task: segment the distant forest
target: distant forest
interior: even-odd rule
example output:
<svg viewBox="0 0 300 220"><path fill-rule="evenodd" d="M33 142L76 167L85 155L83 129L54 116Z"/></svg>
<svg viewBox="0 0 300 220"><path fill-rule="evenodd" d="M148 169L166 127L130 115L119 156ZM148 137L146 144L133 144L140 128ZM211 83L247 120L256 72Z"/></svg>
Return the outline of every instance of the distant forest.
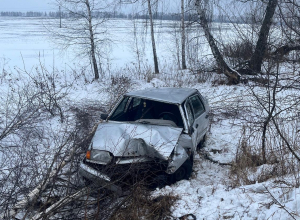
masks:
<svg viewBox="0 0 300 220"><path fill-rule="evenodd" d="M37 12L33 11L23 12L6 12L0 12L1 17L7 16L5 17L34 17L55 18L70 18L78 16L78 14L66 12ZM142 14L138 13L132 14L131 13L127 14L118 12L103 12L97 11L93 13L94 18L105 18L128 19L149 19L149 14ZM212 22L224 22L245 23L251 23L251 19L244 17L229 17L221 15L212 17ZM157 12L153 14L153 19L162 20L180 20L182 16L178 13L165 13ZM191 21L196 20L197 14L186 14L185 19L187 21Z"/></svg>

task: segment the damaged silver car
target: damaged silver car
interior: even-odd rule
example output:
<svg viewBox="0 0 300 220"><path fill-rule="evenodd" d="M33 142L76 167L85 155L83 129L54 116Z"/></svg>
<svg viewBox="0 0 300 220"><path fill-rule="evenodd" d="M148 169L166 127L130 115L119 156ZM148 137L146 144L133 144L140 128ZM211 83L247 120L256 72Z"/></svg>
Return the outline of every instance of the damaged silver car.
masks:
<svg viewBox="0 0 300 220"><path fill-rule="evenodd" d="M117 188L118 183L127 183L128 179L133 181L139 177L145 179L154 177L162 177L159 181L163 179L171 183L184 179L188 179L191 175L194 156L198 147L202 144L209 126L209 108L207 100L195 89L183 88L153 88L149 89L136 91L125 94L114 108L108 115L102 114L101 117L105 122L99 124L84 159L80 165L79 173L87 180L92 181L99 181L102 185L105 184L113 190Z"/></svg>

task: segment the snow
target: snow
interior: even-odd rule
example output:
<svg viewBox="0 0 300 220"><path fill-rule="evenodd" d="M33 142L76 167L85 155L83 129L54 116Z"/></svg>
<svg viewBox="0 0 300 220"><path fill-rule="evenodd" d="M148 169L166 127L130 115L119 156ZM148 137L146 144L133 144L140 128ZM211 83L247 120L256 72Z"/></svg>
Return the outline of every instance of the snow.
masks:
<svg viewBox="0 0 300 220"><path fill-rule="evenodd" d="M224 165L235 162L238 149L244 137L244 126L248 126L244 118L259 120L259 116L266 114L260 107L250 112L250 106L254 105L252 90L242 85L235 86L219 85L215 86L210 82L198 83L198 76L190 72L177 70L172 63L175 63L174 51L170 51L173 42L171 33L173 22L163 23L162 33L158 33L158 52L160 56L160 61L164 61L169 65L163 66L160 75L132 72L132 75L126 75L130 65L133 69L135 59L133 52L128 50L132 43L132 21L111 21L114 28L114 40L116 44L111 53L112 66L116 69L125 66L122 74L129 78L130 83L124 89L128 91L147 88L168 86L197 88L208 100L212 109L212 122L202 154L196 155L191 179L181 181L153 192L153 196L172 194L178 195L179 199L172 208L173 216L178 218L188 214L193 214L199 219L213 220L218 219L277 219L292 219L291 214L295 219L300 219L300 202L299 171L295 170L295 176L287 174L279 178L275 176L263 181L259 181L262 175L272 174L274 166L267 164L258 166L253 170L247 170L249 179L253 184L246 184L233 178L230 165ZM121 95L114 91L118 85L112 85L110 72L98 81L91 82L92 75L88 73L84 76L79 73L68 75L69 70L66 65L76 69L78 64L68 64L75 62L72 52L61 53L47 37L43 21L35 19L2 18L0 25L2 27L0 41L1 54L0 67L6 70L6 74L1 75L0 80L1 104L15 101L6 98L18 91L28 87L30 79L29 75L21 71L15 71L23 68L23 60L31 75L36 74L35 67L39 65L39 56L46 68L64 69L56 78L57 87L62 89L60 93L62 97L59 104L69 113L65 117L66 122L62 124L58 116L39 121L31 126L46 133L41 142L33 143L32 154L38 152L40 156L40 161L45 161L37 169L40 173L44 173L43 167L48 167L57 151L57 143L61 143L68 137L60 136L67 131L71 133L75 126L75 114L68 111L71 107L90 106L101 106L108 110L112 101ZM292 109L281 117L290 118L285 130L296 140L299 135L300 122L293 119L295 115L299 114L299 110ZM291 103L286 97L294 95L298 93L292 89L277 93L279 104L283 108ZM7 148L12 143L19 144L19 137L17 133L0 142ZM0 178L5 178L8 174L5 166L1 165L7 161L4 157L0 159L1 170ZM261 88L252 88L260 96L265 98L266 90ZM146 43L144 54L146 58L151 56L150 44ZM19 106L13 106L8 112L3 104L0 108L1 116ZM66 148L61 154L66 155L70 149ZM208 53L208 48L204 46L202 53ZM145 58L144 65L148 66L150 62ZM253 135L252 139L260 139L260 136ZM141 29L143 28L142 21L138 21ZM205 155L212 159L215 163L207 159ZM118 41L121 37L126 43ZM71 86L64 90L64 85ZM4 156L1 149L0 156ZM146 42L150 41L147 36ZM260 141L254 142L259 145Z"/></svg>
<svg viewBox="0 0 300 220"><path fill-rule="evenodd" d="M59 19L23 18L5 17L1 17L0 24L1 29L0 52L0 67L3 66L12 68L16 67L21 68L25 67L29 70L41 62L48 68L56 68L61 70L72 69L89 65L88 59L84 58L78 59L78 54L74 48L60 50L58 42L51 37L51 31L59 31ZM141 33L146 33L150 31L143 20L110 20L99 27L101 31L105 32L109 26L110 30L109 33L106 33L104 38L111 39L105 45L101 45L102 51L106 58L102 60L102 67L105 71L109 68L114 69L127 66L134 68L138 65L136 55L138 51L142 60L140 65L145 66L153 65L150 59L152 54L150 34L144 35ZM158 25L156 30L157 50L160 55L158 60L162 63L169 62L171 57L172 63L176 58L176 51L169 50L174 47L175 39L172 33L174 29L174 21L166 21ZM200 51L207 54L208 47L202 47ZM136 28L137 36L134 38L134 28ZM63 20L62 23L67 22Z"/></svg>
<svg viewBox="0 0 300 220"><path fill-rule="evenodd" d="M299 204L300 200L299 195L300 191L299 188L291 188L289 194L283 193L277 185L273 186L272 181L268 181L264 183L257 183L252 185L248 185L235 188L228 186L229 181L228 176L229 171L228 167L214 164L198 156L194 170L194 176L190 181L184 180L177 183L171 186L167 186L161 190L157 190L154 194L168 194L172 193L180 196L180 199L173 208L173 213L174 217L180 217L192 213L199 219L213 220L218 219L290 219L291 217L282 207L294 214L299 215Z"/></svg>

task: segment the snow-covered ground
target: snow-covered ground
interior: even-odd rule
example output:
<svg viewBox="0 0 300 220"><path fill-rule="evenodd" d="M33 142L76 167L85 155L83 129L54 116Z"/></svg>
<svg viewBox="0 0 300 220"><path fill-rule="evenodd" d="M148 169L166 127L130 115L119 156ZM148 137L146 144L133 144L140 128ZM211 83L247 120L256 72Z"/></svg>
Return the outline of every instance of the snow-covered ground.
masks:
<svg viewBox="0 0 300 220"><path fill-rule="evenodd" d="M20 68L29 70L41 63L48 68L56 68L60 70L74 69L83 66L89 65L89 60L85 58L78 59L78 51L73 47L67 49L58 46L58 41L53 39L52 34L59 31L59 19L24 18L2 17L0 19L0 67L13 69L15 67ZM137 53L139 53L140 61L142 66L152 65L152 53L149 22L142 20L114 20L112 19L99 26L100 30L104 32L108 29L110 30L103 37L109 39L105 45L101 45L103 59L101 63L103 69L125 69L127 65L132 68L137 66ZM179 49L178 40L180 37L178 30L180 23L172 21L155 21L155 34L156 44L160 68L163 69L165 65L172 63L177 67ZM192 26L188 28L187 40L189 44L187 55L196 60L206 60L210 50L206 43L200 28ZM225 24L218 24L226 27L226 37L235 36L234 32ZM215 30L216 34L220 34L217 27ZM62 20L63 24L68 21Z"/></svg>
<svg viewBox="0 0 300 220"><path fill-rule="evenodd" d="M74 108L83 109L87 106L109 110L112 99L116 99L118 95L116 91L121 92L163 86L190 87L198 89L209 101L212 111L212 122L205 146L195 160L192 176L190 180L184 180L154 191L153 195L171 194L178 195L179 199L172 208L173 216L178 218L192 213L198 219L277 219L300 219L300 207L299 170L295 170L279 177L275 174L271 175L274 170L272 164L261 165L245 171L250 182L247 184L234 173L231 166L236 160L238 151L247 134L253 135L247 143L256 146L252 146L254 150L259 148L260 133L254 129L244 130L249 125L246 119L259 121L258 115L263 117L265 113L261 108L252 105L258 104L253 97L253 91L261 100L270 92L263 88L253 88L243 85L232 86L222 85L213 86L212 79L203 83L198 82L199 75L194 75L187 71L180 71L169 67L176 64L176 52L171 50L174 41L171 32L173 28L172 22L163 22L161 32L157 34L158 44L158 51L161 63L167 64L163 73L149 77L132 74L125 68L122 74L128 83L122 91L119 84L112 84L112 78L108 75L97 81L91 82L92 75L82 76L79 71L70 72L65 63L77 63L71 51L61 54L49 37L43 26L49 23L36 19L29 19L1 18L0 23L1 28L0 33L0 68L7 70L1 72L0 83L1 96L0 101L1 128L11 120L15 120L12 113L18 108L25 109L23 117L31 117L30 112L23 104L30 101L34 103L42 103L47 105L38 108L40 112L34 117L39 119L24 130L33 135L33 139L41 142L32 142L31 156L39 161L43 160L43 164L36 164L36 169L31 172L37 172L41 175L36 181L24 178L22 183L30 185L31 190L45 174L43 168L49 167L54 156L57 152L57 142L62 146L58 158L68 155L69 147L62 144L75 129L76 114L70 110ZM130 50L133 24L129 21L112 21L114 30L112 36L116 42L111 54L111 65L119 69L135 61L134 53ZM5 150L14 145L23 145L17 142L22 138L17 126L14 133L0 141L0 179L5 187L0 192L11 189L3 179L10 178L8 170L11 168ZM22 94L27 97L31 97L29 93L39 94L46 84L57 91L51 95L57 98L57 104L65 114L62 118L59 108L50 101L49 96L43 96L42 100L23 100L17 95ZM285 131L297 142L299 133L292 129L297 122L293 119L297 113L296 108L292 108L287 112L283 112ZM280 109L291 104L298 91L291 89L287 89L278 93ZM23 69L23 60L27 70L31 70L33 66L39 66L39 55L43 64L48 71L43 76L41 69L30 71L26 73L14 70L14 66ZM145 63L151 55L150 42L145 50ZM42 138L34 136L34 134L43 134ZM17 149L15 155L23 155ZM270 174L268 179L260 176ZM53 66L62 72L52 70ZM40 77L40 81L30 81ZM124 41L120 41L120 32ZM56 86L51 87L54 81ZM297 162L293 157L291 161ZM72 67L76 68L77 64Z"/></svg>
<svg viewBox="0 0 300 220"><path fill-rule="evenodd" d="M170 194L178 195L179 199L172 209L174 217L179 217L192 214L198 219L209 219L213 220L222 219L249 219L253 220L274 219L300 219L300 190L295 183L299 181L299 177L290 175L283 177L275 177L263 182L259 181L259 177L264 173L272 172L272 165L263 165L257 167L248 174L252 176L253 184L248 185L244 184L237 186L237 181L231 173L231 169L229 165L220 165L209 160L203 155L207 154L215 161L222 163L231 163L235 162L237 150L240 145L243 135L243 123L236 118L228 118L218 115L216 119L212 119L212 125L208 135L205 147L200 154L196 156L192 177L189 181L184 180L155 191L154 195ZM220 102L225 107L231 106L243 111L241 100L247 101L246 96L250 96L249 91L243 85L239 86L222 86L214 87L207 83L201 84L196 83L189 85L197 89L208 98L213 112L220 110ZM148 83L141 81L136 81L129 90L140 89L158 86L164 86L171 83L160 79L165 77L161 76L153 79ZM95 87L87 90L86 96L91 98L97 89ZM185 83L184 87L189 86ZM218 116L222 119L217 120Z"/></svg>
<svg viewBox="0 0 300 220"><path fill-rule="evenodd" d="M300 191L296 184L299 180L299 176L287 175L284 177L273 177L265 181L261 182L259 177L265 173L271 172L273 165L262 165L249 172L249 176L252 176L253 184L242 184L241 186L231 173L231 169L230 165L221 165L214 162L223 164L235 162L237 150L242 140L243 134L243 123L237 118L217 115L215 119L212 119L212 125L208 135L205 147L200 154L196 156L194 167L192 176L190 180L183 180L174 184L155 191L153 195L178 195L179 199L172 208L174 217L179 217L192 214L198 219L209 219L213 220L222 219L283 219L300 219ZM196 88L210 100L210 104L212 108L212 112L219 112L221 102L224 107L230 106L234 108L243 108L241 101L243 98L246 103L246 95L250 96L249 91L243 85L239 86L212 86L208 83L191 83L190 87ZM94 83L88 85L86 89L80 90L80 98L88 97L89 101L92 103L99 99L104 103L107 101L104 97L108 97L106 93L99 93L99 85L106 87L103 85ZM149 83L139 80L135 80L129 90L141 89L159 86L165 86L172 83L161 76L152 79ZM204 156L206 154L216 162L210 161ZM183 86L187 87L190 85L184 84ZM77 96L72 95L72 99Z"/></svg>

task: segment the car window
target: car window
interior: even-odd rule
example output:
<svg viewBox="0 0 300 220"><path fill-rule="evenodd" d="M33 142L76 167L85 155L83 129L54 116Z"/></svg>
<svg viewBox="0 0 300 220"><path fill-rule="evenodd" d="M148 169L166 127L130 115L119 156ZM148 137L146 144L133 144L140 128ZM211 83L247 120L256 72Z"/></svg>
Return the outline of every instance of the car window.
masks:
<svg viewBox="0 0 300 220"><path fill-rule="evenodd" d="M118 106L115 110L111 117L111 119L115 118L116 117L122 113L126 112L125 111L125 108L128 101L129 97L124 97L122 101L120 102Z"/></svg>
<svg viewBox="0 0 300 220"><path fill-rule="evenodd" d="M131 112L138 108L138 106L139 106L141 102L141 98L131 97L130 97L126 107L125 108L124 112Z"/></svg>
<svg viewBox="0 0 300 220"><path fill-rule="evenodd" d="M134 108L138 106L138 104L139 106L141 102L141 98L133 98L133 102L132 100L133 104L132 108L133 107Z"/></svg>
<svg viewBox="0 0 300 220"><path fill-rule="evenodd" d="M169 121L173 121L177 127L184 127L183 122L178 105L161 102L153 100L144 99L136 97L131 97L125 96L119 104L111 115L110 120L115 121L136 121L142 119L149 119L153 121L148 121L148 123L159 124L163 124L168 123L161 120ZM193 114L190 106L190 114L189 118L193 121Z"/></svg>
<svg viewBox="0 0 300 220"><path fill-rule="evenodd" d="M191 127L194 121L194 117L190 104L190 102L186 102L185 107L186 105L186 110L189 124Z"/></svg>
<svg viewBox="0 0 300 220"><path fill-rule="evenodd" d="M194 113L196 119L198 117L205 111L204 106L198 95L193 95L195 96L190 97L190 99Z"/></svg>

